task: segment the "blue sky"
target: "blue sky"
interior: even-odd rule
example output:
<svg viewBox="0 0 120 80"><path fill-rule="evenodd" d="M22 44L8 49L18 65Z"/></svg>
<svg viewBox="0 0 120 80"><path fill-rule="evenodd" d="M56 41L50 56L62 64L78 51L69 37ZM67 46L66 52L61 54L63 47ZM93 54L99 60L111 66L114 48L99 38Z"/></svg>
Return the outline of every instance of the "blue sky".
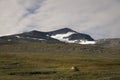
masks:
<svg viewBox="0 0 120 80"><path fill-rule="evenodd" d="M93 38L97 39L102 38L120 38L120 31L119 33L120 27L120 0L0 0L0 36L13 34L33 30L46 31L50 31L66 27L70 28L77 31L81 33L85 33L90 34Z"/></svg>

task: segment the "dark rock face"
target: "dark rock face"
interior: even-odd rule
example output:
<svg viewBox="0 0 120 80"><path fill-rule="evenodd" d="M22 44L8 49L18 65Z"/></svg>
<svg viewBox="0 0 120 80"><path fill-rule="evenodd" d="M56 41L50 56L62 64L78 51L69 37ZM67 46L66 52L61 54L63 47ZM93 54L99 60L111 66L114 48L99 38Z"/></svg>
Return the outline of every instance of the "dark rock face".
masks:
<svg viewBox="0 0 120 80"><path fill-rule="evenodd" d="M67 33L68 32L76 32L77 34L77 32L71 29L67 28L65 28L57 30L49 32L48 31L49 35L50 35L63 34Z"/></svg>
<svg viewBox="0 0 120 80"><path fill-rule="evenodd" d="M77 33L75 34L74 34L70 36L69 37L70 40L81 39L82 39L85 40L83 39L90 41L94 41L94 39L90 37L90 36L86 34Z"/></svg>

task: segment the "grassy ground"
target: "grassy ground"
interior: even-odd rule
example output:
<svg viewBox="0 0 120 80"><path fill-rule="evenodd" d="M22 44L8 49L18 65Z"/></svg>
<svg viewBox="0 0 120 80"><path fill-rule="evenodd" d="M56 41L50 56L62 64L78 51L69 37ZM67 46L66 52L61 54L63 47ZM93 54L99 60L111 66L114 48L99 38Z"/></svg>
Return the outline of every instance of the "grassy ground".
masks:
<svg viewBox="0 0 120 80"><path fill-rule="evenodd" d="M97 45L82 45L84 46L73 44L59 44L41 43L37 43L21 42L18 42L14 43L1 43L0 46L0 80L120 80L120 48L118 47L101 47ZM73 66L76 66L79 70L80 71L75 71L71 70L72 65Z"/></svg>

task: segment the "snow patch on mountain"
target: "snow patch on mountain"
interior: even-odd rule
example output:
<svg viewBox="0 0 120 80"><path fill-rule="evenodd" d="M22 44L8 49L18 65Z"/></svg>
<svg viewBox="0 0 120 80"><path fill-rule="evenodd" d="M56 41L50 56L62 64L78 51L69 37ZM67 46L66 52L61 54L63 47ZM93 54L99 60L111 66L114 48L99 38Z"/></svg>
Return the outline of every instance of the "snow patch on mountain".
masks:
<svg viewBox="0 0 120 80"><path fill-rule="evenodd" d="M46 39L35 38L31 38L31 39L36 40L41 40L41 41Z"/></svg>
<svg viewBox="0 0 120 80"><path fill-rule="evenodd" d="M94 41L90 41L84 40L80 40L79 44L96 44L96 42Z"/></svg>
<svg viewBox="0 0 120 80"><path fill-rule="evenodd" d="M41 41L46 39L44 39L39 38L27 37L15 36L16 38L27 39L36 40L40 40Z"/></svg>
<svg viewBox="0 0 120 80"><path fill-rule="evenodd" d="M49 37L48 33L46 36Z"/></svg>
<svg viewBox="0 0 120 80"><path fill-rule="evenodd" d="M16 38L22 38L20 36L16 36Z"/></svg>
<svg viewBox="0 0 120 80"><path fill-rule="evenodd" d="M8 41L13 41L10 39L8 39Z"/></svg>
<svg viewBox="0 0 120 80"><path fill-rule="evenodd" d="M25 37L28 39L37 40L41 40L41 41L46 39L37 38Z"/></svg>
<svg viewBox="0 0 120 80"><path fill-rule="evenodd" d="M73 43L75 42L75 40L73 41L69 40L69 38L68 37L73 34L75 34L75 32L69 32L62 34L58 34L50 36L50 37L64 42Z"/></svg>

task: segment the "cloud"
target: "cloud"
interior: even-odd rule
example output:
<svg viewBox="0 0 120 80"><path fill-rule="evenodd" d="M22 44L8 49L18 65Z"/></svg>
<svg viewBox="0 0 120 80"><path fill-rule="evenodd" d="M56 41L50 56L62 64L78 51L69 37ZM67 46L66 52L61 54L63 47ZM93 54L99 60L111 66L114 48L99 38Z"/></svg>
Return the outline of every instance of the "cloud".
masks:
<svg viewBox="0 0 120 80"><path fill-rule="evenodd" d="M38 8L41 6L37 4L41 3L42 0L33 0L35 1L31 0L0 0L0 33L1 37L3 35L7 35L17 33L21 31L30 24L30 20L29 22L28 17L29 16L34 13L35 13L35 12L37 9Z"/></svg>
<svg viewBox="0 0 120 80"><path fill-rule="evenodd" d="M68 27L73 29L79 32L91 34L94 38L101 38L116 37L120 37L120 34L118 30L120 30L120 11L119 9L120 5L120 1L118 0L58 0L60 1L54 0L8 0L1 0L0 3L0 9L1 13L0 18L0 35L3 35L16 33L24 31L27 31L35 29L42 31L49 31L65 27Z"/></svg>

